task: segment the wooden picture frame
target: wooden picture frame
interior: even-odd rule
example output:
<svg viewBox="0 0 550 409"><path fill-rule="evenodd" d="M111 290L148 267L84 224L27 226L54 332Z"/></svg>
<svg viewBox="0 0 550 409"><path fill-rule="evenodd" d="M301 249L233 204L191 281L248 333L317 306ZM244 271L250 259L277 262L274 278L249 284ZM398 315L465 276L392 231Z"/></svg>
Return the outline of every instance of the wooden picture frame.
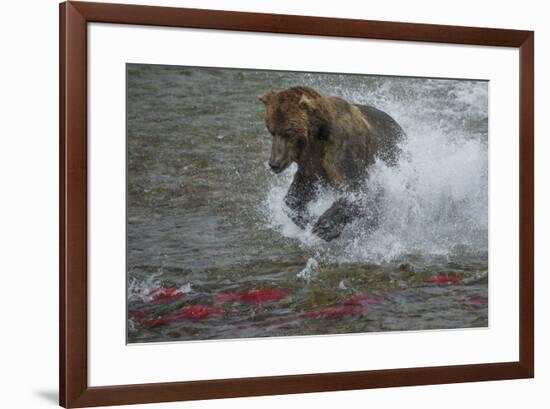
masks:
<svg viewBox="0 0 550 409"><path fill-rule="evenodd" d="M534 377L534 71L534 32L527 31L356 20L174 8L78 2L67 2L60 5L60 280L60 330L59 335L60 379L60 404L65 407L82 407L285 394L496 380ZM515 362L312 374L95 387L88 387L87 271L88 267L87 154L87 25L92 22L293 34L506 47L519 48L519 131L520 264L519 284L519 360Z"/></svg>

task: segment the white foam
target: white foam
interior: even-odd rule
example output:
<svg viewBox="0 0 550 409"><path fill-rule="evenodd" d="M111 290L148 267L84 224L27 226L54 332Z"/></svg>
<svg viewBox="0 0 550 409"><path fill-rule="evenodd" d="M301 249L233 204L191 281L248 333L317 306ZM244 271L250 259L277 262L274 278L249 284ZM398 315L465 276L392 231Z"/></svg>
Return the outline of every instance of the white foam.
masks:
<svg viewBox="0 0 550 409"><path fill-rule="evenodd" d="M311 281L315 276L317 274L318 268L318 262L314 259L316 258L309 258L304 269L300 271L297 275L297 277L306 281L307 282Z"/></svg>
<svg viewBox="0 0 550 409"><path fill-rule="evenodd" d="M154 288L162 287L162 283L159 278L163 276L162 268L158 271L147 276L142 281L129 274L128 277L133 277L129 280L127 288L128 301L151 302L154 298L151 293ZM177 293L186 294L192 291L191 283L187 283L178 288Z"/></svg>
<svg viewBox="0 0 550 409"><path fill-rule="evenodd" d="M375 92L347 91L340 92L335 84L324 84L323 94L338 95L357 103L372 103L392 115L405 129L407 137L402 146L403 152L398 166L393 169L378 161L371 170L368 186L382 186L383 196L379 203L380 223L374 231L367 233L365 221L359 220L348 226L340 238L328 244L311 234L311 226L302 231L287 215L288 211L283 200L296 170L295 165L283 174L272 178L263 206L266 223L285 237L298 240L304 246L313 250L318 260L326 259L337 262L371 262L394 261L406 254L449 255L459 251L474 252L487 251L488 207L488 149L486 136L467 125L472 121L485 121L487 116L487 85L482 82L419 80L398 93L395 88L404 87L406 79L389 79L379 83ZM309 207L311 213L318 216L331 205L336 196L333 192L322 192L319 199ZM369 193L362 193L367 200Z"/></svg>

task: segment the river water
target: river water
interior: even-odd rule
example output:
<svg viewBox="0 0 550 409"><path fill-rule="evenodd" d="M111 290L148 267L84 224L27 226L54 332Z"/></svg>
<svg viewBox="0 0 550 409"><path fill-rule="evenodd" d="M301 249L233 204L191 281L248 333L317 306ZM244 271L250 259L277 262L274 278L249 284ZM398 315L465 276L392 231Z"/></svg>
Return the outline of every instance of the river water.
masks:
<svg viewBox="0 0 550 409"><path fill-rule="evenodd" d="M476 81L202 68L129 64L127 70L127 252L128 338L129 343L394 331L488 327L488 82ZM257 96L271 90L280 90L296 85L308 85L325 95L337 95L353 103L373 105L394 117L407 133L399 166L391 169L378 162L372 170L369 183L383 188L379 227L369 232L360 219L347 227L340 239L327 243L296 227L285 214L283 199L296 167L274 176L267 166L271 142L263 120L264 108ZM310 210L320 215L336 197L334 192L324 192Z"/></svg>

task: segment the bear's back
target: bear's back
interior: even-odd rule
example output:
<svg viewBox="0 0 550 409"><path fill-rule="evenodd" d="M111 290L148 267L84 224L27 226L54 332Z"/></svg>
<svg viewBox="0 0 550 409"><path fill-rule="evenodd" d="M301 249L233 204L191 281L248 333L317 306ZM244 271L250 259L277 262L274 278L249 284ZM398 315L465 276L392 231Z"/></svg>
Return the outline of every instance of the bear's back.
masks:
<svg viewBox="0 0 550 409"><path fill-rule="evenodd" d="M401 126L387 113L372 106L366 105L356 105L360 110L371 127L371 136L373 140L371 144L372 153L389 165L396 165L400 152L399 143L405 137L405 133Z"/></svg>

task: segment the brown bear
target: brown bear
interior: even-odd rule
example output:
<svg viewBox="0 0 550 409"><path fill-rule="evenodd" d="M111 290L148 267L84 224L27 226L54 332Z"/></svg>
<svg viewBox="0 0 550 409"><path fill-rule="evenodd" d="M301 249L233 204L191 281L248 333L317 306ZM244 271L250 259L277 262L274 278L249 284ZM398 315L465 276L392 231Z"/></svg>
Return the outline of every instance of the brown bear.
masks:
<svg viewBox="0 0 550 409"><path fill-rule="evenodd" d="M369 168L378 158L390 165L396 165L400 151L399 144L404 135L402 128L391 116L371 106L355 105L335 96L323 96L310 87L297 86L278 92L271 92L258 98L265 104L265 120L267 128L272 136L272 147L269 165L274 173L280 173L295 161L298 168L284 201L291 211L289 215L298 226L304 228L312 221L307 209L308 204L315 199L319 185L331 186L342 192L355 192L368 181ZM346 225L362 212L362 206L345 195L337 201L315 222L312 232L326 241L339 237Z"/></svg>

